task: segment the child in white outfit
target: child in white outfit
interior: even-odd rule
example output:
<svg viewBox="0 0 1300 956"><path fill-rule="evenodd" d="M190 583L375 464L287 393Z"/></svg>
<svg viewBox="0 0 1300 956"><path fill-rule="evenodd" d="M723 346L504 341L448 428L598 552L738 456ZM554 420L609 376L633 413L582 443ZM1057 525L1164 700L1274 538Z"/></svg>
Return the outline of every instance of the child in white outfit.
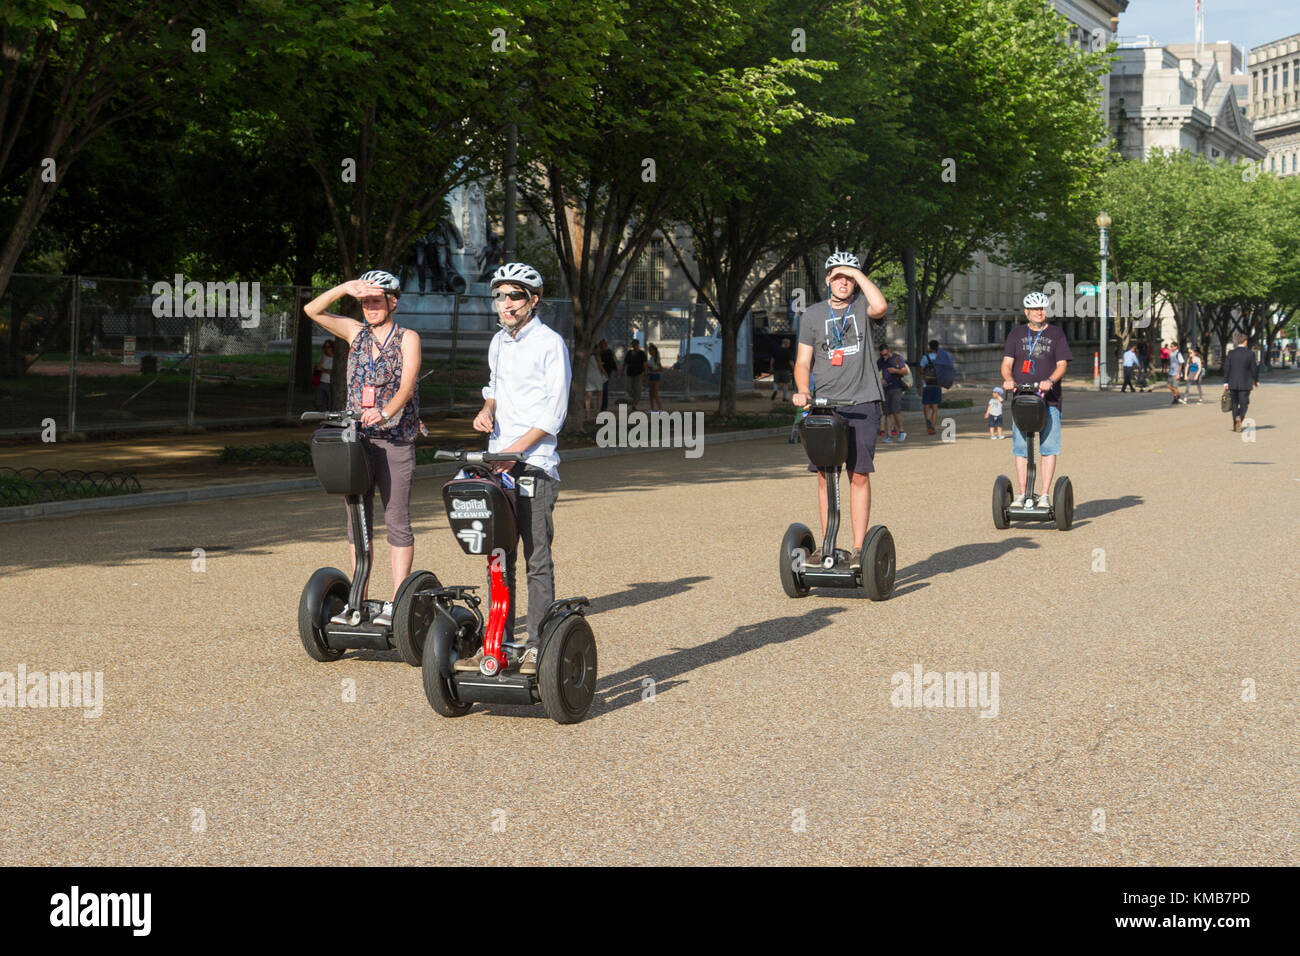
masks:
<svg viewBox="0 0 1300 956"><path fill-rule="evenodd" d="M1002 387L995 387L989 402L984 416L988 421L990 432L990 439L999 440L1005 437L1003 433L1003 405L1004 391Z"/></svg>

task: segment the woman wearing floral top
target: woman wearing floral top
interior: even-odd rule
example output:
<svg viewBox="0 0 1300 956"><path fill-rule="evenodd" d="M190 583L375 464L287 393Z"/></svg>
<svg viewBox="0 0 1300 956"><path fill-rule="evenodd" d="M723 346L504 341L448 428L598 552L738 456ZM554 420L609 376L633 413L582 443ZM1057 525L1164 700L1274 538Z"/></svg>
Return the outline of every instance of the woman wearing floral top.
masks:
<svg viewBox="0 0 1300 956"><path fill-rule="evenodd" d="M346 378L346 410L360 416L361 433L366 437L375 479L383 502L394 589L410 574L413 563L414 538L410 522L410 497L415 465L414 441L418 430L418 381L421 362L421 347L418 333L398 327L392 317L400 292L400 283L391 273L375 270L323 293L303 308L310 319L349 344ZM325 308L344 295L350 295L361 303L364 321L326 312ZM374 489L373 485L362 502L367 531L372 529ZM386 602L373 624L391 624L392 602ZM348 535L352 563L355 567L354 536L349 517Z"/></svg>

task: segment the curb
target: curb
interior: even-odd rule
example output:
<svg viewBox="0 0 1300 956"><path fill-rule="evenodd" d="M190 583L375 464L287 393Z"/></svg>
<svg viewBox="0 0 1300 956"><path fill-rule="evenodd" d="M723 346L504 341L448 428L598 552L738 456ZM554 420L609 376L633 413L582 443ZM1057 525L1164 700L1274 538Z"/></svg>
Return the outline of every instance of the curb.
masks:
<svg viewBox="0 0 1300 956"><path fill-rule="evenodd" d="M293 493L320 489L318 480L314 477L221 485L66 501L49 502L0 508L0 523L9 523L93 512L109 512L184 503ZM652 452L681 451L673 448L616 448L583 447L562 452L564 462ZM705 437L705 445L789 435L789 427L783 427L732 432ZM454 474L458 469L455 465L428 464L419 466L414 471L415 480Z"/></svg>

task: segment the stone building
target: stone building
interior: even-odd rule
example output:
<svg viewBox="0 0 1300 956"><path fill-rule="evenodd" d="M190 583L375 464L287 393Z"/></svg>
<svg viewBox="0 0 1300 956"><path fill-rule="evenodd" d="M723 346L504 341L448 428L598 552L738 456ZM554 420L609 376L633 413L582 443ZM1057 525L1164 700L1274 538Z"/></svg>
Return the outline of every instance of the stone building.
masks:
<svg viewBox="0 0 1300 956"><path fill-rule="evenodd" d="M1246 85L1240 49L1227 42L1202 46L1199 60L1192 45L1161 46L1146 38L1122 45L1111 75L1109 120L1117 148L1126 159L1144 160L1153 149L1181 150L1228 162L1262 159L1266 152L1256 141L1241 91Z"/></svg>
<svg viewBox="0 0 1300 956"><path fill-rule="evenodd" d="M1256 140L1266 152L1260 168L1278 175L1296 175L1300 170L1300 34L1293 35L1251 49L1248 73L1250 86L1248 114L1253 123Z"/></svg>

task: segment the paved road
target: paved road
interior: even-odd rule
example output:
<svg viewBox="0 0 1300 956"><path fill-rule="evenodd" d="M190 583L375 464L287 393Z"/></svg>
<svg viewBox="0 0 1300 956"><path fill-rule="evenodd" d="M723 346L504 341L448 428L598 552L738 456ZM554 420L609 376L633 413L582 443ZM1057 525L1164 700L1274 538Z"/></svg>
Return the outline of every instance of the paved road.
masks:
<svg viewBox="0 0 1300 956"><path fill-rule="evenodd" d="M74 710L0 709L0 864L593 862L616 863L1280 864L1295 861L1297 849L1296 625L1300 386L1277 380L1255 393L1256 441L1231 434L1216 405L1169 408L1161 395L1067 395L1064 466L1077 488L1076 527L1066 534L1038 525L997 532L989 519L992 478L1011 467L1010 442L990 442L970 415L959 418L955 443L923 438L880 451L872 517L889 524L898 542L899 578L894 599L877 605L840 591L792 602L780 592L774 560L784 526L816 516L812 484L797 448L780 439L719 445L694 462L673 451L568 465L557 514L558 593L592 595L602 674L591 718L573 728L553 725L538 708L479 706L463 720L440 719L425 704L417 672L386 654L354 653L329 666L308 661L296 638L294 616L301 585L317 565L343 562L339 503L318 493L65 518L0 528L0 593L5 609L0 671L103 671L105 704L98 720ZM998 710L893 707L893 674L922 670L998 673ZM482 569L450 542L435 481L416 487L417 565L434 567L445 582L478 583ZM191 548L206 548L205 571L193 571ZM382 550L376 585L389 586Z"/></svg>

